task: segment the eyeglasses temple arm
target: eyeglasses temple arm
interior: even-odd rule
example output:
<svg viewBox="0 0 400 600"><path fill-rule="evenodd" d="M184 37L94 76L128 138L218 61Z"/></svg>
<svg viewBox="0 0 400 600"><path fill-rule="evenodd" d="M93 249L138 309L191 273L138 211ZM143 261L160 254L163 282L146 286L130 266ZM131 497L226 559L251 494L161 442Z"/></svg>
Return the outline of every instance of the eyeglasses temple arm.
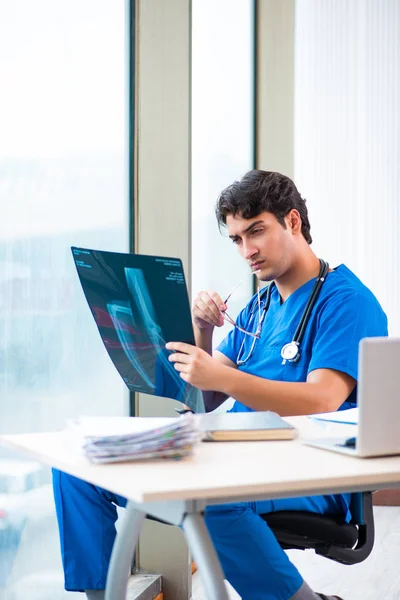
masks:
<svg viewBox="0 0 400 600"><path fill-rule="evenodd" d="M241 285L246 278L248 276L245 276L233 289L227 297L224 302L225 305L229 299L237 288ZM260 269L256 271L250 273L250 275L253 275L259 272L260 270Z"/></svg>

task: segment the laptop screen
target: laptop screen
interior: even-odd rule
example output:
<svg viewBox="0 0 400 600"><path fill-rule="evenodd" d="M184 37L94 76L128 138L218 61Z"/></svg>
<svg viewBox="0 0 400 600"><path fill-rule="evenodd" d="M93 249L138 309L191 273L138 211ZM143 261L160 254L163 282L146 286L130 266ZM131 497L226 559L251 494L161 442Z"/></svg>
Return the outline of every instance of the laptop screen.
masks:
<svg viewBox="0 0 400 600"><path fill-rule="evenodd" d="M72 253L85 296L105 347L113 363L130 391L146 393L178 400L197 412L205 412L201 391L183 381L168 359L170 353L164 346L169 341L180 341L195 345L188 294L181 260L176 258L109 252L72 247Z"/></svg>

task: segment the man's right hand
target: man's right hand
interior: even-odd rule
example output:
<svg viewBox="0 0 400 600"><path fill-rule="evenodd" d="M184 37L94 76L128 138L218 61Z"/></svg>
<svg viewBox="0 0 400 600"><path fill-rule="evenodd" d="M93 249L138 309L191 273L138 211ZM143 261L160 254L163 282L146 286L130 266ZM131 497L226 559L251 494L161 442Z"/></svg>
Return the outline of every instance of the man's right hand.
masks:
<svg viewBox="0 0 400 600"><path fill-rule="evenodd" d="M209 290L199 292L194 301L192 312L193 324L200 330L212 330L214 326L221 327L224 323L224 319L222 314L227 308L220 296L214 291Z"/></svg>

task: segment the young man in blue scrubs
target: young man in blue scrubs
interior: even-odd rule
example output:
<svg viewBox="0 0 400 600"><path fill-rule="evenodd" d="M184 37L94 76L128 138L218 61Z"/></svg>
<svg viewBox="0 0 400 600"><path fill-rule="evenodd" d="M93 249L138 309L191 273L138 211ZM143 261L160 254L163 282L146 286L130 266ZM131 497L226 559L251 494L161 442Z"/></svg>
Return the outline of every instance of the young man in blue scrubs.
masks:
<svg viewBox="0 0 400 600"><path fill-rule="evenodd" d="M229 397L236 399L232 411L272 410L282 415L299 415L337 410L355 405L359 340L365 337L387 335L387 319L373 293L344 265L321 272L324 266L310 248L312 240L306 206L292 180L278 173L253 170L224 190L218 199L216 213L219 226L226 226L229 236L260 281L272 281L268 310L264 310L266 301L265 293L259 304L257 294L241 312L234 327L216 351L212 352L213 329L223 325L228 307L215 291L200 292L194 302L193 319L197 347L174 341L166 346L175 351L169 357L182 378L203 391L207 410L213 410ZM209 507L206 512L206 522L226 576L244 600L314 600L339 598L315 593L301 577L260 515L271 511L298 510L342 515L349 520L349 494L238 503ZM110 555L115 534L116 505L125 505L125 499L58 471L54 471L54 488L67 590L86 590L88 598L102 598ZM316 282L322 276L320 289L299 344L286 345L299 337L295 335Z"/></svg>

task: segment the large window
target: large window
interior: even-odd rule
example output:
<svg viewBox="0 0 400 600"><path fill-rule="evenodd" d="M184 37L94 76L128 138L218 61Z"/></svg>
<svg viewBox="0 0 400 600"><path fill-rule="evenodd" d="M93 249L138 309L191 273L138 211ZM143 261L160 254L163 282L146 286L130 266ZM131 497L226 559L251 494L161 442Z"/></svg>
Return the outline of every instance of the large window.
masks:
<svg viewBox="0 0 400 600"><path fill-rule="evenodd" d="M203 289L214 289L224 298L242 278L246 279L232 297L229 314L236 314L246 303L253 291L253 280L248 267L226 235L220 235L214 213L214 208L219 192L253 167L253 95L253 85L254 9L252 0L193 0L192 23L192 289L193 295ZM228 325L216 330L214 339L216 343L228 333Z"/></svg>
<svg viewBox="0 0 400 600"><path fill-rule="evenodd" d="M17 0L2 3L0 19L0 75L2 83L0 106L0 335L0 430L5 433L63 428L66 418L79 414L125 414L128 410L128 394L102 345L79 284L71 256L70 245L125 251L129 249L129 222L127 174L127 12L125 0L35 0ZM42 600L58 597L62 586L57 535L52 505L49 472L31 461L9 455L3 450L0 455L0 596L5 589L12 591L14 599L31 598L32 590L38 589Z"/></svg>

